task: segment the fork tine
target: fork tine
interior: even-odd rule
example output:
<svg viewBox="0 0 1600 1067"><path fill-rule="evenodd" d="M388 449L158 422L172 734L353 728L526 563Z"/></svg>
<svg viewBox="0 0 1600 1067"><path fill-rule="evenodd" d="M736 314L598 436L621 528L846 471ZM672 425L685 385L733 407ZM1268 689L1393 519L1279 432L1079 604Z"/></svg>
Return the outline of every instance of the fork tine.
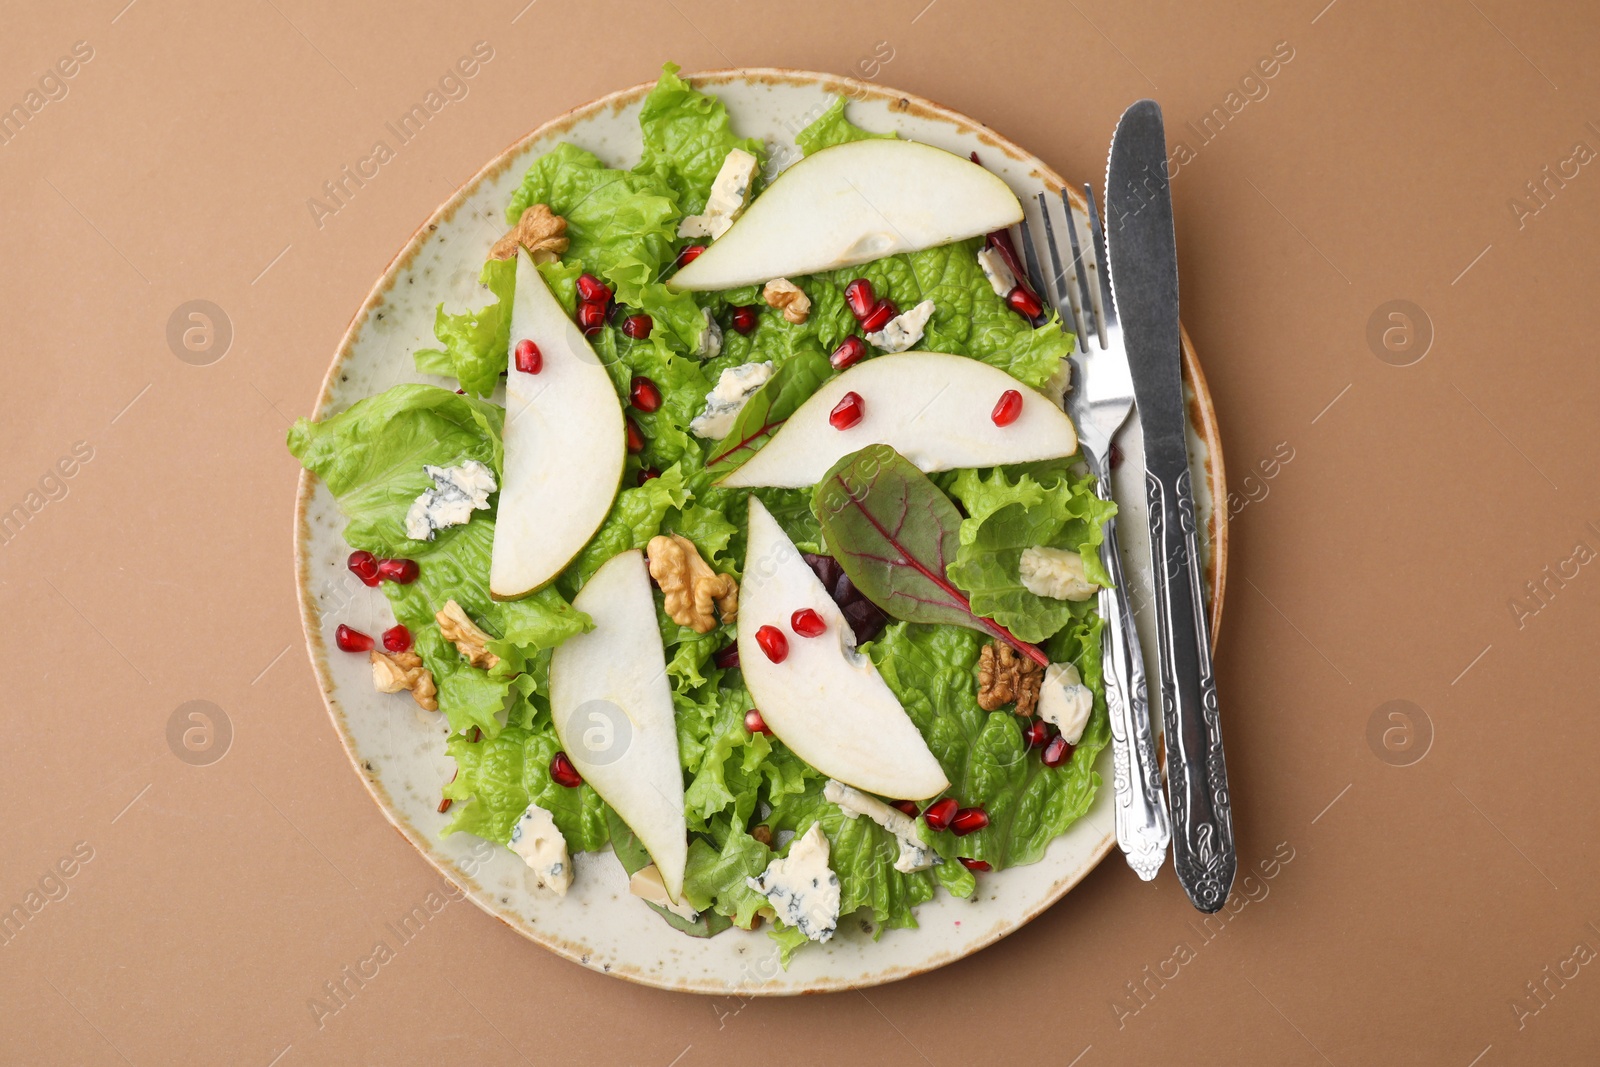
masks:
<svg viewBox="0 0 1600 1067"><path fill-rule="evenodd" d="M1024 262L1030 288L1048 302L1052 299L1050 292L1043 284L1042 272L1028 221L1025 216L1020 223L1022 238Z"/></svg>
<svg viewBox="0 0 1600 1067"><path fill-rule="evenodd" d="M1041 192L1038 196L1039 207L1044 221L1045 238L1051 260L1053 286L1057 295L1054 303L1058 312L1068 311L1076 337L1084 337L1085 331L1073 290L1066 282L1066 277L1045 195Z"/></svg>
<svg viewBox="0 0 1600 1067"><path fill-rule="evenodd" d="M1084 188L1088 209L1091 234L1093 239L1095 258L1089 269L1096 271L1104 325L1115 325L1120 321L1112 293L1107 272L1098 267L1107 261L1104 233L1092 186L1086 183ZM1102 335L1102 344L1107 343Z"/></svg>
<svg viewBox="0 0 1600 1067"><path fill-rule="evenodd" d="M1079 286L1080 304L1085 325L1091 334L1099 338L1098 316L1095 311L1083 260L1083 250L1078 233L1072 204L1063 187L1061 195L1067 223L1069 242L1073 257L1073 271ZM1100 338L1102 349L1106 343Z"/></svg>

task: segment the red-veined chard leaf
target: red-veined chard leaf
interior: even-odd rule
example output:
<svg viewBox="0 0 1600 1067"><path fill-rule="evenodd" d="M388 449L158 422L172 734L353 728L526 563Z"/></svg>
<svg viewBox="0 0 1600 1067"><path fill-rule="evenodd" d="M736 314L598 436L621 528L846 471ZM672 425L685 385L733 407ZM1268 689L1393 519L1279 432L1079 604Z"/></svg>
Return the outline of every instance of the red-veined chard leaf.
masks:
<svg viewBox="0 0 1600 1067"><path fill-rule="evenodd" d="M1044 667L1049 659L1034 646L1024 643L995 621L975 614L966 596L946 577L946 569L957 555L961 517L955 506L931 480L889 445L874 444L842 458L814 489L813 506L830 550L859 591L893 617L909 622L951 624L969 628L1009 643Z"/></svg>
<svg viewBox="0 0 1600 1067"><path fill-rule="evenodd" d="M800 349L781 364L764 386L751 396L739 413L729 434L715 446L708 457L705 470L714 478L722 478L750 459L833 372L828 360L818 348L807 346Z"/></svg>

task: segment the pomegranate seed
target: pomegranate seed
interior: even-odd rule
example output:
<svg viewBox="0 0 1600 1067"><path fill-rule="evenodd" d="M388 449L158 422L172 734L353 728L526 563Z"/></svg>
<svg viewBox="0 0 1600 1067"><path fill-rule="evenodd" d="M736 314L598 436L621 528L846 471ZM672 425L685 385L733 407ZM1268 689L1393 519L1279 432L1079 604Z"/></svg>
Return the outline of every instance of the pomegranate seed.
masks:
<svg viewBox="0 0 1600 1067"><path fill-rule="evenodd" d="M576 321L586 336L594 336L603 328L606 318L606 304L588 301L579 304L577 311Z"/></svg>
<svg viewBox="0 0 1600 1067"><path fill-rule="evenodd" d="M984 828L989 825L989 819L985 811L980 807L971 807L958 810L951 822L951 828L957 836L963 836Z"/></svg>
<svg viewBox="0 0 1600 1067"><path fill-rule="evenodd" d="M1023 401L1021 393L1014 389L1008 389L1002 393L992 411L991 420L996 426L1005 427L1016 421L1022 411Z"/></svg>
<svg viewBox="0 0 1600 1067"><path fill-rule="evenodd" d="M935 831L941 831L950 827L952 821L957 814L958 804L954 797L946 797L931 804L923 813L923 817L928 826Z"/></svg>
<svg viewBox="0 0 1600 1067"><path fill-rule="evenodd" d="M1059 735L1052 738L1045 747L1041 757L1044 764L1049 767L1058 767L1068 760L1074 748Z"/></svg>
<svg viewBox="0 0 1600 1067"><path fill-rule="evenodd" d="M880 330L892 319L899 314L898 309L891 301L885 300L879 303L866 317L861 320L861 327L865 332L870 333Z"/></svg>
<svg viewBox="0 0 1600 1067"><path fill-rule="evenodd" d="M976 872L987 872L992 870L992 865L986 861L959 857L959 860L966 869Z"/></svg>
<svg viewBox="0 0 1600 1067"><path fill-rule="evenodd" d="M354 653L369 651L374 648L374 642L371 637L346 625L342 624L336 628L336 645L341 650Z"/></svg>
<svg viewBox="0 0 1600 1067"><path fill-rule="evenodd" d="M1043 307L1038 297L1019 283L1006 297L1007 304L1016 312L1026 318L1033 319L1040 317L1043 312Z"/></svg>
<svg viewBox="0 0 1600 1067"><path fill-rule="evenodd" d="M412 648L413 640L411 632L402 624L398 624L382 632L381 638L385 649L391 652L403 652Z"/></svg>
<svg viewBox="0 0 1600 1067"><path fill-rule="evenodd" d="M829 417L830 424L837 430L847 430L860 422L864 413L863 401L859 394L852 391L846 393L831 411Z"/></svg>
<svg viewBox="0 0 1600 1067"><path fill-rule="evenodd" d="M515 347L515 367L520 372L530 374L539 374L542 368L542 354L537 346L531 339L521 339Z"/></svg>
<svg viewBox="0 0 1600 1067"><path fill-rule="evenodd" d="M658 410L662 403L662 395L658 386L649 377L637 376L632 379L630 387L630 402L634 408L647 413L652 413Z"/></svg>
<svg viewBox="0 0 1600 1067"><path fill-rule="evenodd" d="M769 625L763 625L756 632L756 640L770 661L777 663L783 662L788 654L788 642L784 634L776 627Z"/></svg>
<svg viewBox="0 0 1600 1067"><path fill-rule="evenodd" d="M349 570L353 573L367 586L374 587L379 584L378 563L377 559L372 553L364 551L354 551L349 557L347 563Z"/></svg>
<svg viewBox="0 0 1600 1067"><path fill-rule="evenodd" d="M642 433L632 419L625 419L626 429L626 446L629 453L636 454L642 451L645 446L645 440Z"/></svg>
<svg viewBox="0 0 1600 1067"><path fill-rule="evenodd" d="M837 370L844 370L858 361L866 354L866 343L858 336L852 335L845 338L836 348L829 357L830 364Z"/></svg>
<svg viewBox="0 0 1600 1067"><path fill-rule="evenodd" d="M613 290L593 274L585 272L580 275L576 283L576 289L581 301L587 303L605 304L613 299Z"/></svg>
<svg viewBox="0 0 1600 1067"><path fill-rule="evenodd" d="M914 818L919 814L919 810L915 802L904 800L900 800L891 802L891 806L910 817Z"/></svg>
<svg viewBox="0 0 1600 1067"><path fill-rule="evenodd" d="M384 559L378 562L378 574L380 578L400 584L409 584L415 581L420 573L420 567L416 561L408 559Z"/></svg>
<svg viewBox="0 0 1600 1067"><path fill-rule="evenodd" d="M630 338L640 340L648 338L653 327L653 320L649 314L639 313L627 317L623 322L621 329L624 334Z"/></svg>
<svg viewBox="0 0 1600 1067"><path fill-rule="evenodd" d="M1110 447L1110 468L1114 470L1118 469L1122 463L1123 455L1119 446L1114 441Z"/></svg>
<svg viewBox="0 0 1600 1067"><path fill-rule="evenodd" d="M564 751L559 751L552 757L549 767L550 778L557 783L568 788L578 788L584 781Z"/></svg>
<svg viewBox="0 0 1600 1067"><path fill-rule="evenodd" d="M806 608L794 612L791 618L791 628L800 636L810 638L821 636L826 630L826 623L814 609Z"/></svg>
<svg viewBox="0 0 1600 1067"><path fill-rule="evenodd" d="M1046 743L1049 738L1048 725L1041 719L1031 719L1023 729L1023 737L1029 749L1036 748Z"/></svg>
<svg viewBox="0 0 1600 1067"><path fill-rule="evenodd" d="M442 798L437 808L438 813L442 814L448 812L453 803L452 799L448 798Z"/></svg>
<svg viewBox="0 0 1600 1067"><path fill-rule="evenodd" d="M732 644L720 650L713 655L712 659L715 666L722 669L737 668L740 664L739 650L737 644Z"/></svg>
<svg viewBox="0 0 1600 1067"><path fill-rule="evenodd" d="M755 330L758 324L758 313L756 308L752 305L738 306L731 309L730 323L735 330L744 335L748 335Z"/></svg>
<svg viewBox="0 0 1600 1067"><path fill-rule="evenodd" d="M704 252L707 247L703 245L690 245L681 250L675 261L675 267L680 268L691 262Z"/></svg>
<svg viewBox="0 0 1600 1067"><path fill-rule="evenodd" d="M637 484L642 486L649 481L660 476L660 472L654 468L646 467L641 467L637 474Z"/></svg>
<svg viewBox="0 0 1600 1067"><path fill-rule="evenodd" d="M772 731L765 722L759 710L755 709L749 709L744 716L744 724L748 732L755 734L771 735Z"/></svg>
<svg viewBox="0 0 1600 1067"><path fill-rule="evenodd" d="M866 278L857 278L846 285L844 295L847 304L858 321L866 319L875 309L878 303L872 284Z"/></svg>

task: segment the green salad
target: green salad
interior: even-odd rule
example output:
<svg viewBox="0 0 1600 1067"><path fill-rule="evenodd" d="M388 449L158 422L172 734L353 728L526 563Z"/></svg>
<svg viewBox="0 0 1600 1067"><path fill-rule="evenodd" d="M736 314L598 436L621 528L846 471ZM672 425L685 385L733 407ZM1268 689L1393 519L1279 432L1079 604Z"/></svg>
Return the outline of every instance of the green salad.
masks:
<svg viewBox="0 0 1600 1067"><path fill-rule="evenodd" d="M521 252L483 265L484 306L436 315L437 347L414 353L416 371L439 384L401 384L319 421L299 420L287 435L290 452L329 487L346 518L352 570L386 594L398 626L379 638L340 629L339 647L371 656L379 685L445 715L456 775L442 784L441 834L469 833L506 846L538 832L529 816L547 812L542 848L559 857L611 848L628 876L651 868L651 851L568 759L551 710L551 661L557 649L595 626L572 602L608 560L641 549L677 534L730 589L745 577L753 495L806 560L949 782L936 796L880 798L908 817L894 828L837 797L863 795L803 761L762 719L741 665L740 618L726 604L709 625L688 625L658 588L654 598L682 775L687 848L680 892L641 901L690 937L763 927L784 959L846 920L871 932L916 926L915 908L942 888L961 897L1008 867L1033 862L1089 808L1100 781L1092 766L1108 739L1094 589L1109 584L1097 552L1112 505L1097 499L1079 456L925 471L887 444L870 444L838 459L814 485L734 488L719 483L779 439L787 421L838 378L902 356L865 342L860 293L897 311L932 304L907 352L945 353L1001 371L1031 403L1058 381L1073 340L1057 319L1022 315L990 274L985 235L786 279L810 302L803 316L759 284L706 292L669 286L672 273L722 236L678 236L727 209L724 165L743 152L757 163L738 200L755 205L768 187L763 142L738 136L721 101L688 85L670 64L640 110L643 156L625 171L565 142L535 160L505 207L508 229L541 204L565 229L532 260L568 318L593 313L585 333L627 416L622 481L596 531L553 579L515 600L491 595L490 571L506 465L507 410L494 397L519 365L511 315ZM818 826L839 899L822 927L786 911L770 886ZM842 99L795 138L807 157L876 135L851 124ZM1040 685L1062 684L1063 669L1088 710L1070 730L1039 717ZM707 398L754 363L762 383L716 413ZM900 525L888 531L875 512L897 506ZM595 281L606 288L601 315L592 308ZM807 640L797 614L789 645Z"/></svg>

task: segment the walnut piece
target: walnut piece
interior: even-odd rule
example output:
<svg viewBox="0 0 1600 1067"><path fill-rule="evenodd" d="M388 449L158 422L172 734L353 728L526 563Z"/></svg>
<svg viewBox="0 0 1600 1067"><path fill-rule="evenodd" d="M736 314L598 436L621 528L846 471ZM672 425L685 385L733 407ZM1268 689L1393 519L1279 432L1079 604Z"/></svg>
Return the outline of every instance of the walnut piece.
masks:
<svg viewBox="0 0 1600 1067"><path fill-rule="evenodd" d="M493 638L474 623L457 602L451 598L435 616L441 632L445 639L454 643L460 653L475 667L490 669L499 664L499 657L487 650L485 646Z"/></svg>
<svg viewBox="0 0 1600 1067"><path fill-rule="evenodd" d="M569 239L564 236L568 224L565 219L552 213L546 204L535 204L526 209L515 226L498 240L489 252L492 259L503 260L514 257L518 246L525 247L534 263L553 262L569 248Z"/></svg>
<svg viewBox="0 0 1600 1067"><path fill-rule="evenodd" d="M385 653L374 650L369 653L375 688L382 693L394 693L409 689L417 704L426 710L438 711L437 690L431 671L423 667L421 657L414 652Z"/></svg>
<svg viewBox="0 0 1600 1067"><path fill-rule="evenodd" d="M722 622L730 624L737 620L738 586L732 576L716 572L702 558L693 542L677 534L655 536L647 545L649 571L663 591L666 612L676 622L701 634L708 633L716 627L718 612Z"/></svg>
<svg viewBox="0 0 1600 1067"><path fill-rule="evenodd" d="M803 324L808 320L811 304L810 299L800 288L785 278L780 278L768 282L763 289L762 294L764 301L770 306L781 309L785 320L793 324Z"/></svg>
<svg viewBox="0 0 1600 1067"><path fill-rule="evenodd" d="M993 711L1009 703L1014 703L1016 714L1025 717L1031 716L1039 698L1044 671L1036 662L1020 654L1008 644L996 641L985 645L980 654L978 703L985 711Z"/></svg>
<svg viewBox="0 0 1600 1067"><path fill-rule="evenodd" d="M771 846L773 838L772 830L767 824L759 824L751 829L749 835L751 838L763 845Z"/></svg>

